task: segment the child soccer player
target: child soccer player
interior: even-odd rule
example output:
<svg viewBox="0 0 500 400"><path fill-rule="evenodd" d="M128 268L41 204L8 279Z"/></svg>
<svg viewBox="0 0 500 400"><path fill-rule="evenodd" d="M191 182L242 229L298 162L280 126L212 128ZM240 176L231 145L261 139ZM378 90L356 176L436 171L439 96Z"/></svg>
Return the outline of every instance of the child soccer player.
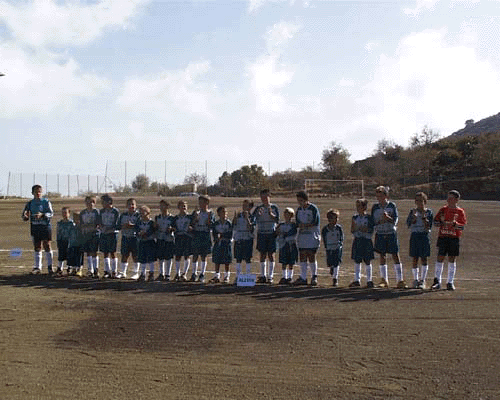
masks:
<svg viewBox="0 0 500 400"><path fill-rule="evenodd" d="M104 273L103 277L106 278L116 277L118 265L118 261L115 254L117 249L118 223L120 216L119 210L113 206L113 199L107 193L101 197L102 208L100 212L101 223L100 232L101 230L99 245L100 250L103 254L104 260Z"/></svg>
<svg viewBox="0 0 500 400"><path fill-rule="evenodd" d="M261 274L256 281L259 283L271 282L272 284L275 264L274 259L274 254L276 251L276 228L280 217L278 207L270 202L270 192L267 188L260 191L260 197L262 202L263 203L256 207L252 215L256 222L257 228L257 249L260 254ZM266 259L269 259L269 274L266 275L267 266L266 265Z"/></svg>
<svg viewBox="0 0 500 400"><path fill-rule="evenodd" d="M217 208L217 214L219 218L213 225L213 229L214 243L212 260L215 266L215 272L214 277L210 279L210 283L220 283L220 265L225 264L225 272L223 282L225 283L229 283L230 275L229 267L232 260L231 242L233 234L232 222L227 217L227 210L225 206L221 206Z"/></svg>
<svg viewBox="0 0 500 400"><path fill-rule="evenodd" d="M42 186L35 184L32 188L33 199L26 203L22 213L22 219L25 221L30 221L30 232L32 237L34 248L34 267L31 274L40 274L42 269L42 254L41 250L43 245L45 251L48 268L48 274L52 275L53 272L52 267L53 253L51 249L52 232L51 223L51 219L53 215L53 211L52 206L49 200L42 198Z"/></svg>
<svg viewBox="0 0 500 400"><path fill-rule="evenodd" d="M376 187L376 196L378 203L374 204L371 211L371 215L374 221L375 239L374 251L380 254L380 269L381 279L379 287L389 288L386 258L386 254L391 254L393 259L397 283L397 288L401 289L408 288L403 278L403 268L399 256L399 245L396 231L398 220L398 211L394 202L388 200L388 195L389 189L383 186Z"/></svg>
<svg viewBox="0 0 500 400"><path fill-rule="evenodd" d="M298 259L298 250L296 242L297 232L297 224L291 220L295 214L294 210L288 207L284 210L283 214L285 221L281 223L277 226L277 230L279 251L279 261L282 266L282 273L283 275L278 284L287 284L291 283L293 276L293 269Z"/></svg>
<svg viewBox="0 0 500 400"><path fill-rule="evenodd" d="M189 269L190 263L190 257L192 253L192 225L191 227L192 219L192 215L187 214L187 201L180 200L177 205L179 212L174 218L173 224L175 236L175 249L174 251L176 263L176 275L174 279L176 281L186 281L186 275ZM184 259L184 266L182 274L180 271L180 262L183 257Z"/></svg>
<svg viewBox="0 0 500 400"><path fill-rule="evenodd" d="M168 211L170 205L166 200L162 199L160 202L160 214L155 217L155 227L157 234L157 257L159 264L159 269L160 273L156 280L159 281L170 281L170 277L172 264L172 260L174 253L174 245L173 224L174 218Z"/></svg>
<svg viewBox="0 0 500 400"><path fill-rule="evenodd" d="M373 288L374 286L372 275L372 265L371 263L374 258L374 252L372 238L374 227L374 223L372 217L367 213L368 201L363 198L356 200L356 208L357 214L353 215L351 225L351 232L353 235L353 239L351 257L355 263L355 276L354 280L350 285L350 287L360 287L361 267L361 263L365 262L365 269L367 284L366 288Z"/></svg>
<svg viewBox="0 0 500 400"><path fill-rule="evenodd" d="M81 275L81 269L83 265L83 254L82 250L83 236L81 231L80 220L80 213L74 211L73 216L73 222L69 233L68 246L68 257L67 261L68 267L68 274L75 275Z"/></svg>
<svg viewBox="0 0 500 400"><path fill-rule="evenodd" d="M128 259L130 255L135 263L133 279L138 279L139 275L139 267L137 255L138 254L136 230L136 225L140 217L140 215L137 210L137 204L135 198L129 198L126 202L127 211L121 214L118 222L118 226L121 231L121 270L117 277L118 278L127 278Z"/></svg>
<svg viewBox="0 0 500 400"><path fill-rule="evenodd" d="M200 282L204 283L207 263L206 259L207 255L211 253L212 244L211 239L211 228L215 220L214 213L208 208L210 199L209 196L204 195L200 195L198 199L199 206L199 210L194 211L192 219L193 234L192 249L193 254L192 258L193 264L193 272L190 281L194 283L197 279L198 263L198 257L201 261L201 272L199 278Z"/></svg>
<svg viewBox="0 0 500 400"><path fill-rule="evenodd" d="M83 238L82 251L87 254L87 265L88 271L87 276L90 277L99 278L98 271L99 260L97 254L99 243L99 235L98 230L101 223L99 210L95 209L96 203L96 198L93 196L86 196L85 199L86 208L80 212L80 222Z"/></svg>
<svg viewBox="0 0 500 400"><path fill-rule="evenodd" d="M138 278L139 281L145 281L146 277L145 275L146 267L149 266L148 281L154 280L154 265L156 254L156 248L154 222L151 218L151 211L149 207L142 205L139 210L141 216L137 224L138 250L138 260L141 265L141 272Z"/></svg>
<svg viewBox="0 0 500 400"><path fill-rule="evenodd" d="M430 233L433 221L433 215L432 210L426 208L427 196L424 192L418 192L415 197L416 208L410 210L406 223L409 229L411 230L409 255L412 257L413 277L414 277L413 288L425 289L425 284L428 268L428 262L427 260L430 255ZM419 271L418 264L419 258L421 261L421 277L419 277Z"/></svg>
<svg viewBox="0 0 500 400"><path fill-rule="evenodd" d="M307 285L307 274L308 266L311 270L311 285L315 287L318 283L318 267L316 258L316 254L321 242L320 227L320 214L318 208L314 204L310 202L307 193L303 191L298 191L296 197L299 206L296 213L296 220L298 227L297 244L299 251L299 260L301 271L299 278L293 283L297 285Z"/></svg>
<svg viewBox="0 0 500 400"><path fill-rule="evenodd" d="M460 198L459 191L452 190L448 192L447 204L438 211L434 219L434 223L439 226L439 230L437 243L438 251L437 259L435 267L435 277L432 289L441 289L441 274L443 269L443 265L446 255L448 258L448 273L447 290L455 290L454 281L456 270L456 259L459 255L460 245L460 238L467 222L465 211L457 205Z"/></svg>
<svg viewBox="0 0 500 400"><path fill-rule="evenodd" d="M71 231L73 229L74 223L70 218L70 214L71 212L69 207L63 207L61 211L62 219L57 222L57 237L58 259L58 267L56 273L58 276L62 275L63 270L65 261L68 262L68 244ZM68 265L68 276L69 274L69 263Z"/></svg>
<svg viewBox="0 0 500 400"><path fill-rule="evenodd" d="M327 215L328 224L323 227L321 234L326 251L327 265L329 267L332 278L332 285L337 288L338 285L338 277L339 267L342 261L342 256L344 235L342 226L338 223L339 217L339 211L335 209L331 209L327 211L326 217Z"/></svg>
<svg viewBox="0 0 500 400"><path fill-rule="evenodd" d="M241 273L241 266L243 259L246 264L246 273L251 274L251 266L253 251L254 236L253 234L255 226L255 218L252 216L251 211L253 207L253 201L247 199L242 202L242 211L235 214L232 222L233 226L234 252L234 256L236 261L236 273L238 277Z"/></svg>

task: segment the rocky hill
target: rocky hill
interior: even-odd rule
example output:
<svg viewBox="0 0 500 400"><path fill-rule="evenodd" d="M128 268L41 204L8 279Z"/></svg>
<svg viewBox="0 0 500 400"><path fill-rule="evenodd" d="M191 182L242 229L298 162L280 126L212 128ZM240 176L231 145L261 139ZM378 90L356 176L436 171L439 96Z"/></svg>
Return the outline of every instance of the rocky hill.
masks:
<svg viewBox="0 0 500 400"><path fill-rule="evenodd" d="M496 132L500 132L500 112L498 114L488 117L477 122L474 122L474 120L467 120L465 123L466 126L450 135L450 138L456 138L466 136L475 136L483 134Z"/></svg>

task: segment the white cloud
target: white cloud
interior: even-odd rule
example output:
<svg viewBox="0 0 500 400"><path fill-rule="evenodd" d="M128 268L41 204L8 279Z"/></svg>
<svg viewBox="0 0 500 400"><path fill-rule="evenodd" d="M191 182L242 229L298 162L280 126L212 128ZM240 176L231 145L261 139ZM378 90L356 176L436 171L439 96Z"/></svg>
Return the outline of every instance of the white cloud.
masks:
<svg viewBox="0 0 500 400"><path fill-rule="evenodd" d="M139 12L140 7L150 0L104 0L92 5L83 5L73 1L63 3L50 0L35 0L30 2L13 5L4 1L0 1L0 20L4 20L18 41L34 46L59 45L69 45L76 46L88 44L100 36L106 28L124 29L129 26L131 18Z"/></svg>
<svg viewBox="0 0 500 400"><path fill-rule="evenodd" d="M124 83L122 95L117 99L117 104L124 110L130 112L149 113L153 112L165 116L174 116L180 112L190 115L196 115L211 119L213 115L211 109L216 96L214 83L204 83L202 78L210 69L210 62L190 63L184 70L166 71L156 76L144 78L130 79Z"/></svg>
<svg viewBox="0 0 500 400"><path fill-rule="evenodd" d="M19 116L26 117L32 115L42 115L58 109L68 110L74 107L79 98L91 98L109 89L110 83L105 79L100 78L95 75L82 72L75 60L71 58L63 59L49 52L41 50L27 53L11 42L5 42L0 45L0 58L2 62L2 69L7 75L1 78L2 98L0 105L0 115L6 118L11 118Z"/></svg>
<svg viewBox="0 0 500 400"><path fill-rule="evenodd" d="M414 8L404 8L403 11L406 15L413 17L419 16L423 11L432 10L433 10L435 6L439 1L440 0L416 0L416 3Z"/></svg>

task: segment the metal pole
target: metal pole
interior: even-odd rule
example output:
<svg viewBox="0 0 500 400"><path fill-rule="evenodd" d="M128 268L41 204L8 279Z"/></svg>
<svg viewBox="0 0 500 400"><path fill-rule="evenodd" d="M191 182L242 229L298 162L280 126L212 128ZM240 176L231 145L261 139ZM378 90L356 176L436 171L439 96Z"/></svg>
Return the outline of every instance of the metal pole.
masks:
<svg viewBox="0 0 500 400"><path fill-rule="evenodd" d="M33 176L33 185L35 185L36 179L36 175L34 174L36 174L34 171Z"/></svg>
<svg viewBox="0 0 500 400"><path fill-rule="evenodd" d="M60 194L60 176L61 175L57 174L57 193Z"/></svg>
<svg viewBox="0 0 500 400"><path fill-rule="evenodd" d="M164 182L165 186L167 182L166 174L167 168L167 162L165 159L164 164Z"/></svg>
<svg viewBox="0 0 500 400"><path fill-rule="evenodd" d="M98 196L99 192L99 178L100 177L96 176L96 187L97 185L96 193Z"/></svg>
<svg viewBox="0 0 500 400"><path fill-rule="evenodd" d="M87 184L88 182L87 188L88 186L88 190L87 191L89 195L91 193L90 184L90 175L88 175L88 180Z"/></svg>
<svg viewBox="0 0 500 400"><path fill-rule="evenodd" d="M10 170L8 175L7 190L7 197L9 196L10 180L11 174Z"/></svg>
<svg viewBox="0 0 500 400"><path fill-rule="evenodd" d="M68 197L70 197L70 176L68 173Z"/></svg>
<svg viewBox="0 0 500 400"><path fill-rule="evenodd" d="M108 165L108 161L106 161L105 171L104 184L104 193L108 193L107 188L107 183Z"/></svg>
<svg viewBox="0 0 500 400"><path fill-rule="evenodd" d="M20 173L20 197L22 197L22 173Z"/></svg>
<svg viewBox="0 0 500 400"><path fill-rule="evenodd" d="M125 185L123 186L127 187L127 163L125 160Z"/></svg>
<svg viewBox="0 0 500 400"><path fill-rule="evenodd" d="M77 195L81 194L80 193L79 177L79 175L76 176L77 182Z"/></svg>
<svg viewBox="0 0 500 400"><path fill-rule="evenodd" d="M46 172L45 177L45 186L47 192L48 190L48 175Z"/></svg>

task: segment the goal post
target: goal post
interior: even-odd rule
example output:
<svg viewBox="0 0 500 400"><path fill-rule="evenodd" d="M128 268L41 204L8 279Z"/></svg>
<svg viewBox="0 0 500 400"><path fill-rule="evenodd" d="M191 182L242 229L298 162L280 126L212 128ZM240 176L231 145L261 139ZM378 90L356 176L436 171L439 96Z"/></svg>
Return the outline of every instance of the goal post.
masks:
<svg viewBox="0 0 500 400"><path fill-rule="evenodd" d="M304 190L309 194L315 196L331 196L360 197L364 197L364 179L340 180L318 179L305 179L304 184Z"/></svg>

